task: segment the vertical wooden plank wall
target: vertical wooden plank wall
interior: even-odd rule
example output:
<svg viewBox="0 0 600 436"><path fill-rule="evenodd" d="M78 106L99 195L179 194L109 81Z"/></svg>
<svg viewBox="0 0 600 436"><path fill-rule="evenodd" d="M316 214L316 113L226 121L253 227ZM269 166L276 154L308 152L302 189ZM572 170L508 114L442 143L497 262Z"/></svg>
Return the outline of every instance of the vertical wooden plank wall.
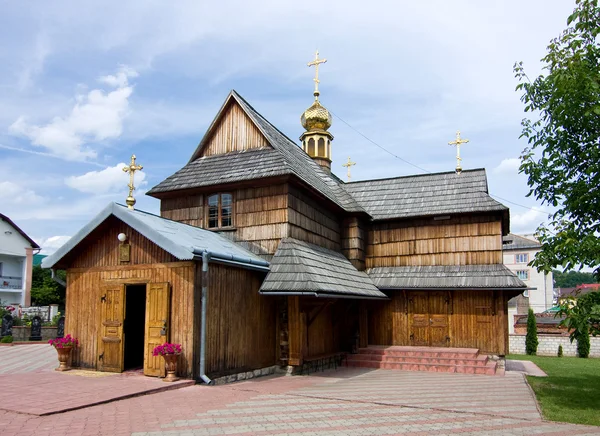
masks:
<svg viewBox="0 0 600 436"><path fill-rule="evenodd" d="M172 288L170 341L182 344L183 355L178 364L181 376L192 378L193 374L194 322L194 284L195 266L193 262L177 262L175 263L115 266L107 266L87 268L68 268L67 273L67 285L65 332L79 339L80 345L74 354L74 365L86 368L96 368L100 306L97 289L105 283L120 283L139 284L169 282ZM138 309L145 312L145 306Z"/></svg>
<svg viewBox="0 0 600 436"><path fill-rule="evenodd" d="M207 315L206 371L209 377L213 377L270 366L276 364L276 353L278 345L276 341L276 299L262 296L258 293L264 274L244 269L209 263L209 277Z"/></svg>
<svg viewBox="0 0 600 436"><path fill-rule="evenodd" d="M289 185L289 209L288 213L289 223L289 236L296 239L319 245L332 250L340 250L341 246L341 231L340 220L338 216L326 209L302 190L295 186Z"/></svg>
<svg viewBox="0 0 600 436"><path fill-rule="evenodd" d="M373 223L367 234L366 261L367 268L392 266L496 264L502 264L502 222L500 216L481 215L481 216L454 217L448 220L438 221L428 219Z"/></svg>
<svg viewBox="0 0 600 436"><path fill-rule="evenodd" d="M450 341L448 346L462 348L478 348L483 353L488 353L504 355L508 352L507 340L508 336L506 296L503 291L488 291L457 290L450 291L451 309L448 315ZM368 344L373 345L411 345L410 334L409 315L404 291L389 291L390 300L382 302L369 302L363 303L368 309Z"/></svg>
<svg viewBox="0 0 600 436"><path fill-rule="evenodd" d="M255 125L247 116L236 102L232 101L223 111L218 125L202 150L202 156L208 156L227 153L235 151L241 151L258 148L271 148L266 139Z"/></svg>

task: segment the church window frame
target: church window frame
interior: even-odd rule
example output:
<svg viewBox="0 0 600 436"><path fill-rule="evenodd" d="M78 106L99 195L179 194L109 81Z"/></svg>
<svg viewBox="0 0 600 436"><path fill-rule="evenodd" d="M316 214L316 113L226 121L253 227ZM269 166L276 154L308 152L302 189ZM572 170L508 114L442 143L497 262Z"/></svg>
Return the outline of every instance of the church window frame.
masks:
<svg viewBox="0 0 600 436"><path fill-rule="evenodd" d="M320 157L326 157L326 150L325 139L323 138L319 138L317 142L317 153L316 155Z"/></svg>
<svg viewBox="0 0 600 436"><path fill-rule="evenodd" d="M206 206L206 228L211 230L220 229L228 229L234 227L233 219L234 215L234 195L230 192L219 192L207 195Z"/></svg>
<svg viewBox="0 0 600 436"><path fill-rule="evenodd" d="M316 150L316 143L314 138L309 138L308 143L307 149L306 151L309 156L315 156Z"/></svg>

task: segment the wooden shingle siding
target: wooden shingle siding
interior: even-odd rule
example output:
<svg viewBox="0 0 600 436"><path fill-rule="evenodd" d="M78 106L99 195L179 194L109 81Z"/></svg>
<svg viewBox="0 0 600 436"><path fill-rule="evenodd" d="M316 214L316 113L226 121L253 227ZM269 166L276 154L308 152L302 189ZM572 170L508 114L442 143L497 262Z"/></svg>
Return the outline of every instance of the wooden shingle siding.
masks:
<svg viewBox="0 0 600 436"><path fill-rule="evenodd" d="M261 132L244 112L238 104L230 104L223 114L219 125L214 131L204 147L201 154L203 156L208 156L228 153L234 151L242 151L257 148L271 148L267 140Z"/></svg>
<svg viewBox="0 0 600 436"><path fill-rule="evenodd" d="M339 250L341 241L340 228L340 219L333 213L324 208L306 194L296 187L290 186L289 191L289 236L296 239L319 245L334 250Z"/></svg>
<svg viewBox="0 0 600 436"><path fill-rule="evenodd" d="M194 226L204 228L204 197L201 193L196 195L189 195L180 197L163 199L160 205L162 217L187 224Z"/></svg>
<svg viewBox="0 0 600 436"><path fill-rule="evenodd" d="M366 252L366 268L416 265L455 265L502 264L502 222L500 217L483 215L472 216L454 217L448 220L436 221L432 219L410 220L380 223L373 223L368 232Z"/></svg>
<svg viewBox="0 0 600 436"><path fill-rule="evenodd" d="M341 237L341 248L342 252L359 271L365 270L366 265L365 259L366 255L366 246L367 232L363 221L355 217L343 219Z"/></svg>

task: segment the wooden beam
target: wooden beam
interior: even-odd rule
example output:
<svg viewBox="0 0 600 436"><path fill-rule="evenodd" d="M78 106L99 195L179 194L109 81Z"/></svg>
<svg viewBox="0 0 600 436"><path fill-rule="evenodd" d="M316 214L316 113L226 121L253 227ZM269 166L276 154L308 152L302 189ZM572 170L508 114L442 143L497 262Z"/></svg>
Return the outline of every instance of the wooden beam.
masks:
<svg viewBox="0 0 600 436"><path fill-rule="evenodd" d="M289 365L297 366L302 364L303 360L303 348L304 328L300 311L300 304L298 296L288 296L288 327L289 331L288 335L289 349L289 359L288 361Z"/></svg>

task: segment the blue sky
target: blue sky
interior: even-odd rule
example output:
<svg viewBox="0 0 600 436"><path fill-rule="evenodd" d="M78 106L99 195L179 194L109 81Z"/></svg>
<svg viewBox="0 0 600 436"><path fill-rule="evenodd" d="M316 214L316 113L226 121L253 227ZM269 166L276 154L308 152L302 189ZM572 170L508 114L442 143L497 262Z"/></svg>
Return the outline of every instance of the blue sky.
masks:
<svg viewBox="0 0 600 436"><path fill-rule="evenodd" d="M523 61L530 76L538 75L548 41L563 30L574 1L545 0L380 2L334 1L324 3L272 1L181 1L173 3L146 0L122 2L0 2L0 187L0 211L10 217L50 253L111 201L123 202L127 194L127 177L120 169L134 152L145 169L137 181L137 207L158 214L159 202L142 194L186 163L231 88L236 90L293 140L303 132L298 117L312 103L313 71L306 66L317 48L328 61L320 70L321 102L335 114L332 128L333 171L343 177L342 165L349 155L354 162L353 180L416 174L423 172L376 147L339 119L400 157L430 172L454 170L456 150L447 145L459 128L470 142L461 149L463 168L487 168L490 192L511 208L511 231L530 232L545 219L548 208L527 197L526 177L517 174L518 158L526 142L518 139L524 115L512 69L514 61Z"/></svg>

